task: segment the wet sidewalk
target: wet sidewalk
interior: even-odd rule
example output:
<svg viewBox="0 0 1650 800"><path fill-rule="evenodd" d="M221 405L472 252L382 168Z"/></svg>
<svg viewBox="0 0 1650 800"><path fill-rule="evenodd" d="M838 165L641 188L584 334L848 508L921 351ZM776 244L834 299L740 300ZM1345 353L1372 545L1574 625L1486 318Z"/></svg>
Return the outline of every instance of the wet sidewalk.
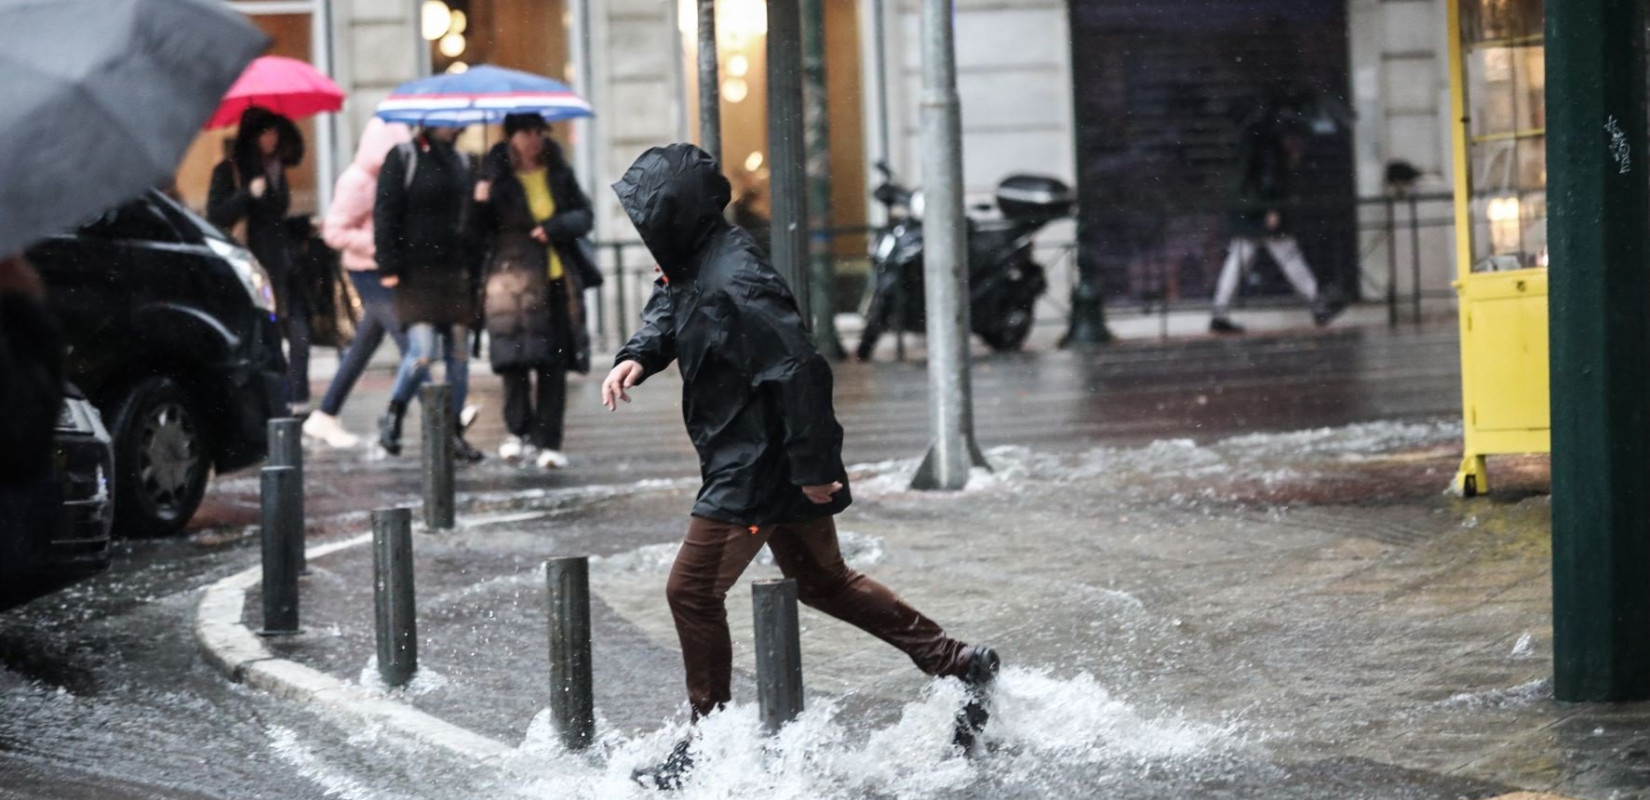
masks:
<svg viewBox="0 0 1650 800"><path fill-rule="evenodd" d="M1551 700L1546 475L1543 458L1501 463L1496 497L1466 503L1439 494L1459 456L1459 427L1433 420L1081 449L996 448L989 454L997 470L955 497L905 491L914 460L856 466L856 505L838 520L848 561L893 587L961 638L998 645L1007 664L986 756L963 760L947 747L956 686L925 680L899 653L851 628L804 608L803 656L810 712L765 759L754 729L749 579L778 575L770 564L757 564L728 597L736 651L735 708L706 728L704 768L684 796L885 797L1491 797L1521 789L1600 799L1650 796L1650 706L1568 707ZM629 768L662 753L686 723L679 655L662 589L696 482L654 481L471 499L458 532L415 537L422 674L400 699L446 720L503 741L565 776L537 788L577 797L625 797ZM592 555L596 700L603 742L595 757L559 753L540 714L547 703L547 630L541 562L552 555ZM374 686L370 548L360 547L319 559L305 585L305 637L275 643L277 652L353 682Z"/></svg>

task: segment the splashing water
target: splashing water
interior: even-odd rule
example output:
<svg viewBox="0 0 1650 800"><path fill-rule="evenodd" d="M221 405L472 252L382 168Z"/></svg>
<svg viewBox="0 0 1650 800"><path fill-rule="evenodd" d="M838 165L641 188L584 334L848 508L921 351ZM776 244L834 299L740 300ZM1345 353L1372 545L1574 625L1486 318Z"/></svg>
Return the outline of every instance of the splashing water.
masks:
<svg viewBox="0 0 1650 800"><path fill-rule="evenodd" d="M1514 687L1494 689L1475 693L1463 693L1457 694L1437 703L1436 707L1451 709L1512 708L1528 705L1552 698L1552 682L1546 678L1540 678Z"/></svg>
<svg viewBox="0 0 1650 800"><path fill-rule="evenodd" d="M761 735L755 705L735 705L700 722L692 750L695 766L678 797L688 800L761 797L777 800L879 797L921 799L948 797L984 782L1033 783L1053 764L1150 763L1214 755L1236 740L1231 729L1176 719L1148 720L1085 672L1066 680L1025 668L1009 668L998 678L994 715L982 738L984 753L970 759L952 745L954 714L964 701L964 687L954 679L930 682L920 698L905 705L894 722L879 728L843 712L843 700L816 701L804 714L772 738ZM638 737L607 731L589 753L568 753L556 740L546 710L534 720L518 752L521 765L537 775L521 793L526 796L569 798L639 798L657 796L631 782L632 770L658 762L688 731L684 721Z"/></svg>
<svg viewBox="0 0 1650 800"><path fill-rule="evenodd" d="M383 681L378 669L378 659L376 654L370 657L358 676L358 683L364 688L373 693L398 699L421 696L445 688L450 682L447 677L425 666L419 667L411 680L405 686L392 688Z"/></svg>

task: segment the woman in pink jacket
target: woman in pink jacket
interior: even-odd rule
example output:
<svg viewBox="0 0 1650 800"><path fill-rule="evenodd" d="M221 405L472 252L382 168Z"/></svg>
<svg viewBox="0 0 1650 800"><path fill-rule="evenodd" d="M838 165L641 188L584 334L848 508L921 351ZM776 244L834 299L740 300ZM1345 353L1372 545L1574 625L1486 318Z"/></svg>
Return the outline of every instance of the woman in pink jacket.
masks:
<svg viewBox="0 0 1650 800"><path fill-rule="evenodd" d="M319 408L309 415L303 426L304 433L337 449L357 446L359 439L345 430L336 415L387 332L404 355L407 347L404 328L396 321L392 291L380 283L374 245L373 216L377 178L386 156L397 144L411 140L410 131L405 125L388 123L374 117L364 129L354 160L339 177L323 225L323 236L329 246L340 252L341 260L362 303L362 317L355 336Z"/></svg>

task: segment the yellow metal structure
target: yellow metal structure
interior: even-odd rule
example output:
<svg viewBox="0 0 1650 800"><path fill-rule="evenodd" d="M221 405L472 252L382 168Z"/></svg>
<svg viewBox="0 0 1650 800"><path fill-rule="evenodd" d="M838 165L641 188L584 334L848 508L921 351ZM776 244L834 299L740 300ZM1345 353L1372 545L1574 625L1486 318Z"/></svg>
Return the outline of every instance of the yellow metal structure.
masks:
<svg viewBox="0 0 1650 800"><path fill-rule="evenodd" d="M1482 12L1475 0L1448 0L1455 211L1458 277L1454 285L1459 297L1464 439L1464 460L1451 488L1465 497L1488 490L1486 455L1550 452L1548 309L1548 275L1543 232L1539 258L1532 267L1521 262L1495 271L1479 271L1474 235L1489 235L1498 213L1505 220L1509 208L1514 226L1524 221L1515 178L1502 197L1475 194L1475 171L1485 169L1491 158L1479 159L1477 148L1497 143L1544 140L1544 129L1514 125L1508 130L1474 132L1469 112L1468 46L1502 49L1540 47L1539 35L1470 43L1460 21L1463 2ZM1546 183L1543 160L1539 183ZM1545 90L1525 87L1526 95ZM1486 71L1491 57L1485 56Z"/></svg>

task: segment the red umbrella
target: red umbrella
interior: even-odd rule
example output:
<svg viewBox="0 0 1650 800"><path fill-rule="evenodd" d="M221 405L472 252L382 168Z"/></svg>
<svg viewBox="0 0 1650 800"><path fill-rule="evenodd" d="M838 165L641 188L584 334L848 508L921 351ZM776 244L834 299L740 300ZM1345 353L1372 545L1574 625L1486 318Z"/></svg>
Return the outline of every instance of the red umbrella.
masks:
<svg viewBox="0 0 1650 800"><path fill-rule="evenodd" d="M344 93L333 81L306 62L279 56L264 56L253 61L234 83L205 127L209 129L234 125L248 106L260 106L293 119L341 110Z"/></svg>

